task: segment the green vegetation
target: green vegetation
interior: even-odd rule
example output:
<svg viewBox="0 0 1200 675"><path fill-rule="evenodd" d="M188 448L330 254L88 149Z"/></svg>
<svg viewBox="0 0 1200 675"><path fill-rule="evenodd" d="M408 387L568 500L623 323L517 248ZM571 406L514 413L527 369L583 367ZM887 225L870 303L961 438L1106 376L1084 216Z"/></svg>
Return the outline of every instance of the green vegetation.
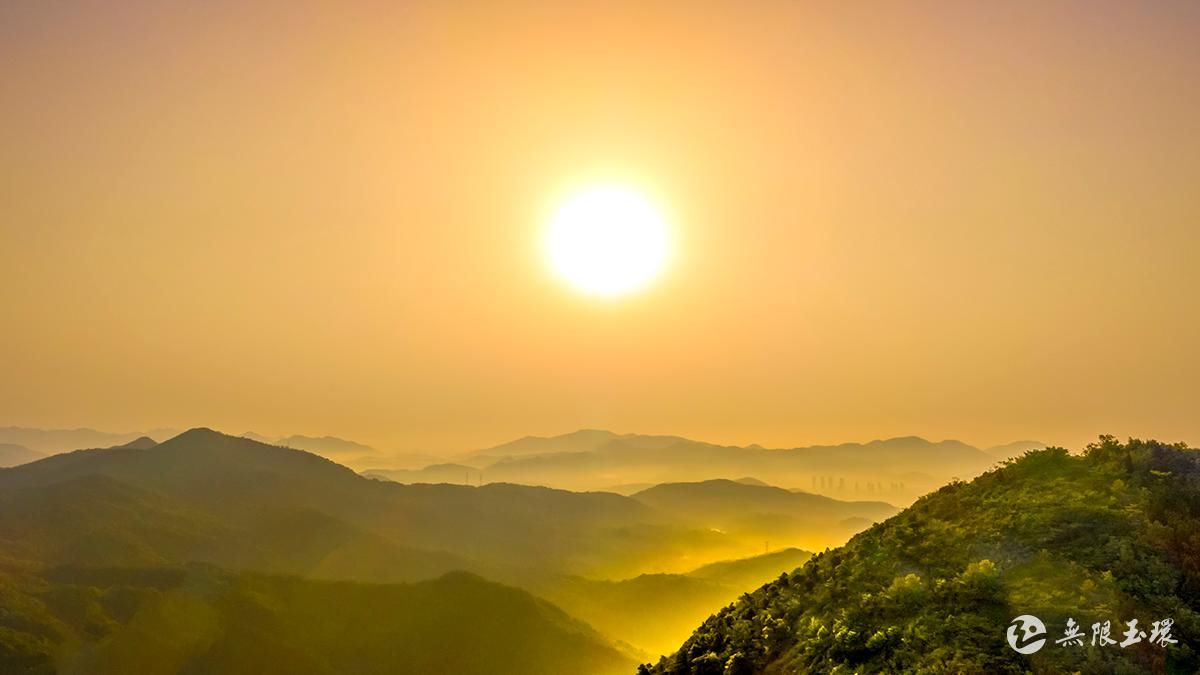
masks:
<svg viewBox="0 0 1200 675"><path fill-rule="evenodd" d="M970 482L951 484L917 501L912 507L735 602L703 623L677 652L642 670L664 675L770 673L1133 673L1148 672L1193 673L1200 669L1200 469L1200 453L1183 446L1104 437L1078 457L1058 448L1032 452ZM1166 648L1143 641L1127 648L1056 645L1069 617L1089 631L1093 623L1111 620L1115 637L1133 617L1148 629L1151 622L1171 617L1176 644ZM1041 617L1050 632L1050 644L1036 653L1025 657L1009 648L1005 636L1010 619L1023 613Z"/></svg>

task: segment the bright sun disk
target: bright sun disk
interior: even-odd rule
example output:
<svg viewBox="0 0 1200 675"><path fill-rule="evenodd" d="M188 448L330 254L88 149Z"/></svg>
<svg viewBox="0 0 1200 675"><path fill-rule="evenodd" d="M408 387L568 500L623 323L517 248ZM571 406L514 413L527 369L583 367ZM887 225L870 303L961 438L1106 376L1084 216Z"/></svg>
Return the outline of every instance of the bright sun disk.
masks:
<svg viewBox="0 0 1200 675"><path fill-rule="evenodd" d="M606 185L588 188L572 194L557 209L551 219L546 238L546 251L550 264L558 274L573 286L588 294L610 297L625 294L642 286L659 273L666 261L668 250L668 231L665 221L651 202L638 192L621 186Z"/></svg>

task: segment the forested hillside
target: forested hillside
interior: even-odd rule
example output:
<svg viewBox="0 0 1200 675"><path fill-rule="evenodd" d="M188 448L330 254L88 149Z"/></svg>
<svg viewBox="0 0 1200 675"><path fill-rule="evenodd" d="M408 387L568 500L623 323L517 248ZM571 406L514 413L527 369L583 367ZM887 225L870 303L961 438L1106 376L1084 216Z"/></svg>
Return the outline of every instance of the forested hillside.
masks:
<svg viewBox="0 0 1200 675"><path fill-rule="evenodd" d="M1014 673L1034 672L1141 673L1146 672L1195 673L1200 665L1200 453L1184 446L1104 437L1077 457L1058 447L1030 453L969 483L953 483L852 539L847 545L824 553L710 617L676 653L643 670L664 675L774 673ZM1007 642L1006 631L1015 616L1032 614L1044 622L1049 636L1045 647L1029 655L1018 654ZM1082 630L1081 644L1055 642L1064 637L1070 619ZM1101 646L1091 627L1110 622L1112 643ZM1144 635L1121 648L1130 619ZM1153 623L1170 619L1170 643L1164 643Z"/></svg>

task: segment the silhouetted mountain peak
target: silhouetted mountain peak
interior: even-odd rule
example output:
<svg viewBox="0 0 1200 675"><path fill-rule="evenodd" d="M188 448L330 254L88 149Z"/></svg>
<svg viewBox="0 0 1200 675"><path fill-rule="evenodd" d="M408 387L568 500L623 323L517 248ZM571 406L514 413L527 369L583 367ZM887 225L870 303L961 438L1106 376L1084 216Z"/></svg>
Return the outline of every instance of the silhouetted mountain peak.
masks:
<svg viewBox="0 0 1200 675"><path fill-rule="evenodd" d="M307 451L279 446L241 436L234 436L205 427L197 427L184 432L157 445L156 448L165 452L179 450L202 451L215 451L266 454L285 456L289 454L316 456Z"/></svg>
<svg viewBox="0 0 1200 675"><path fill-rule="evenodd" d="M142 436L134 440L116 447L122 448L139 449L147 449L155 447L159 443L148 436Z"/></svg>
<svg viewBox="0 0 1200 675"><path fill-rule="evenodd" d="M220 442L226 440L235 440L235 437L219 432L207 427L198 427L187 430L165 442L177 444L182 443L215 442ZM252 441L258 443L258 441Z"/></svg>
<svg viewBox="0 0 1200 675"><path fill-rule="evenodd" d="M105 474L134 484L158 489L168 485L192 484L198 486L210 484L216 479L227 485L235 477L240 490L247 492L266 489L268 479L274 484L283 480L302 481L306 484L325 484L332 480L342 486L347 478L359 479L352 470L313 453L270 445L245 438L227 435L206 427L198 427L184 432L163 442L146 447L131 445L63 453L8 470L4 476L8 481L30 485L44 484L90 473Z"/></svg>
<svg viewBox="0 0 1200 675"><path fill-rule="evenodd" d="M914 444L918 443L925 444L932 443L923 437L912 435L908 435L875 441L875 443L889 445Z"/></svg>
<svg viewBox="0 0 1200 675"><path fill-rule="evenodd" d="M663 483L634 494L633 498L643 498L663 494L681 494L704 495L715 497L731 498L740 495L758 494L756 495L777 494L783 496L794 494L785 489L765 484L749 483L722 478L693 482Z"/></svg>

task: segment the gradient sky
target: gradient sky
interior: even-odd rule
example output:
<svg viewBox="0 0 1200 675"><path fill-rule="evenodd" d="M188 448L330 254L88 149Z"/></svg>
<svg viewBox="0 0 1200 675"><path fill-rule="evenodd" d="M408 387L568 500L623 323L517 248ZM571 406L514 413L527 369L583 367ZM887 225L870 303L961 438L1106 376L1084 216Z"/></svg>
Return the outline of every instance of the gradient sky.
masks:
<svg viewBox="0 0 1200 675"><path fill-rule="evenodd" d="M784 446L912 434L990 444L1028 437L1077 447L1101 432L1200 442L1200 3L1190 2L409 2L55 2L16 0L0 5L0 424L131 429L206 425L232 432L336 434L395 449L448 451L584 427L680 434L713 441ZM678 243L669 271L635 296L609 302L581 296L552 276L539 249L545 216L564 191L600 179L637 185L666 206Z"/></svg>

